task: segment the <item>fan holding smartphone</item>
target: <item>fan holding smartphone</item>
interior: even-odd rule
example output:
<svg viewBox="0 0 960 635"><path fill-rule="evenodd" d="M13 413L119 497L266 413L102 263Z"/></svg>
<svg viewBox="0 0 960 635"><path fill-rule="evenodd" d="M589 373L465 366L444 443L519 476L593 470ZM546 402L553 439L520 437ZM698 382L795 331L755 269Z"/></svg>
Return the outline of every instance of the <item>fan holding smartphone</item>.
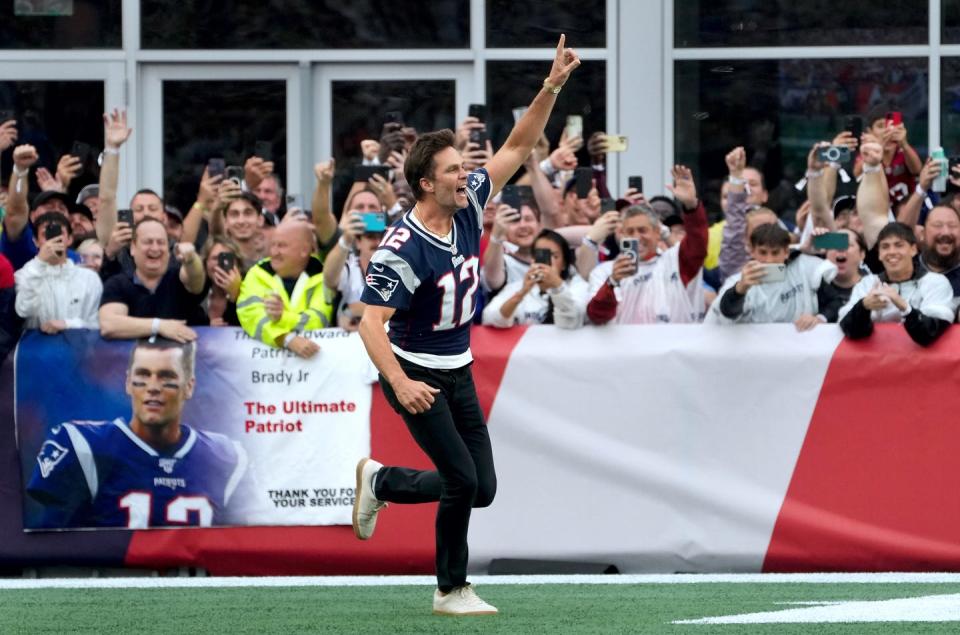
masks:
<svg viewBox="0 0 960 635"><path fill-rule="evenodd" d="M75 265L66 254L72 237L69 218L61 212L42 212L35 222L37 232L35 239L39 253L16 272L17 292L15 307L17 314L26 320L25 328L38 329L43 333L54 334L69 328L99 328L98 313L102 287L99 275L91 269Z"/></svg>
<svg viewBox="0 0 960 635"><path fill-rule="evenodd" d="M705 324L762 323L793 323L798 331L807 331L819 324L827 322L821 303L833 302L843 304L826 293L827 288L836 275L837 267L831 261L800 253L790 254L790 233L775 223L764 223L750 233L749 260L740 272L727 279L705 318ZM839 246L832 238L827 241Z"/></svg>
<svg viewBox="0 0 960 635"><path fill-rule="evenodd" d="M882 164L885 170L887 182L892 200L898 202L908 197L915 190L917 177L924 165L918 154L908 141L908 131L904 123L903 112L882 104L872 109L864 119L865 130L883 146ZM862 160L858 159L854 167L854 174L859 178L863 168Z"/></svg>

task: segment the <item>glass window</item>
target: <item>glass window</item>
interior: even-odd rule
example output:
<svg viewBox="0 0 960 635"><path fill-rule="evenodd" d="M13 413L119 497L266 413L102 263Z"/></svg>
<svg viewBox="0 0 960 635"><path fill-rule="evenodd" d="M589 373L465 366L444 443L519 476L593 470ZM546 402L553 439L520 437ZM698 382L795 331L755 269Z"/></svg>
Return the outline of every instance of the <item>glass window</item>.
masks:
<svg viewBox="0 0 960 635"><path fill-rule="evenodd" d="M960 0L941 0L941 9L943 18L942 39L942 43L947 44L955 44L960 43Z"/></svg>
<svg viewBox="0 0 960 635"><path fill-rule="evenodd" d="M0 49L64 49L87 48L97 49L122 47L121 23L121 0L74 0L70 1L30 0L14 0L0 4Z"/></svg>
<svg viewBox="0 0 960 635"><path fill-rule="evenodd" d="M719 213L719 191L726 174L724 155L739 144L746 147L748 162L763 171L770 194L770 207L790 217L805 195L792 187L805 173L807 153L816 141L830 140L841 130L846 115L864 115L875 107L902 111L909 141L922 156L926 154L928 61L924 58L891 59L727 61L681 61L675 63L675 160L693 168L710 212Z"/></svg>
<svg viewBox="0 0 960 635"><path fill-rule="evenodd" d="M510 48L555 47L561 33L566 33L568 45L577 49L589 47L601 48L606 46L606 2L602 0L558 0L546 1L486 0L486 44L490 47Z"/></svg>
<svg viewBox="0 0 960 635"><path fill-rule="evenodd" d="M104 83L97 81L1 81L0 86L0 110L6 111L2 118L12 117L17 120L18 138L16 144L5 151L0 158L0 178L5 186L8 182L12 165L13 150L16 145L31 144L37 149L39 156L37 167L45 167L54 175L58 160L64 154L71 152L75 141L83 142L94 149L85 164L84 172L71 183L68 193L75 194L85 185L98 181L99 173L95 159L103 145ZM31 170L31 192L39 192L35 178L36 170Z"/></svg>
<svg viewBox="0 0 960 635"><path fill-rule="evenodd" d="M201 174L210 157L223 157L228 165L243 165L245 159L253 154L257 141L265 141L271 145L276 174L285 182L287 173L286 142L286 84L283 80L233 81L165 80L163 84L164 194L167 201L185 212L195 200Z"/></svg>
<svg viewBox="0 0 960 635"><path fill-rule="evenodd" d="M420 0L394 0L390 2L321 0L275 3L237 0L184 2L180 0L141 0L141 37L143 49L225 49L460 48L469 48L469 0L446 0L442 2L424 2Z"/></svg>
<svg viewBox="0 0 960 635"><path fill-rule="evenodd" d="M528 106L539 89L550 68L548 61L496 61L487 63L487 76L488 132L495 149L502 145L514 125L513 108ZM556 147L563 129L567 115L580 114L583 118L583 135L586 140L594 131L604 131L613 135L618 131L606 129L606 63L602 61L584 61L561 91L546 128L546 134L552 148ZM589 160L584 147L577 157L582 165L587 165Z"/></svg>
<svg viewBox="0 0 960 635"><path fill-rule="evenodd" d="M819 46L893 44L926 44L928 39L928 1L875 2L867 0L840 2L829 0L674 0L675 47L768 46Z"/></svg>
<svg viewBox="0 0 960 635"><path fill-rule="evenodd" d="M365 139L380 139L385 113L398 111L405 125L413 127L420 133L445 128L455 128L456 83L452 80L385 81L359 80L332 82L333 110L331 114L333 129L333 155L336 160L336 177L333 194L334 212L338 216L353 181L353 168L361 161L360 142Z"/></svg>
<svg viewBox="0 0 960 635"><path fill-rule="evenodd" d="M948 155L960 155L960 58L943 58L941 69L941 143Z"/></svg>

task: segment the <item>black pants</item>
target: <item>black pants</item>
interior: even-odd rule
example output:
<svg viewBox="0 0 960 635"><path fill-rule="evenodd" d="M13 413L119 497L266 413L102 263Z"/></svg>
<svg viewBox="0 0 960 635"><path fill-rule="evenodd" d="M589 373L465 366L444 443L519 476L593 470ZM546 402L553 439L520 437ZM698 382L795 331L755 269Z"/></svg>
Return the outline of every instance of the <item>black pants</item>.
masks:
<svg viewBox="0 0 960 635"><path fill-rule="evenodd" d="M439 501L436 523L436 569L439 589L444 592L465 584L468 556L467 535L472 507L486 507L492 502L496 489L496 478L489 435L477 397L470 366L452 370L429 369L403 360L398 360L408 377L440 389L430 409L423 414L412 414L400 405L392 388L382 375L380 380L386 399L403 418L414 439L432 461L437 471L424 471L398 467L385 467L376 475L375 494L379 500L397 503L419 503Z"/></svg>

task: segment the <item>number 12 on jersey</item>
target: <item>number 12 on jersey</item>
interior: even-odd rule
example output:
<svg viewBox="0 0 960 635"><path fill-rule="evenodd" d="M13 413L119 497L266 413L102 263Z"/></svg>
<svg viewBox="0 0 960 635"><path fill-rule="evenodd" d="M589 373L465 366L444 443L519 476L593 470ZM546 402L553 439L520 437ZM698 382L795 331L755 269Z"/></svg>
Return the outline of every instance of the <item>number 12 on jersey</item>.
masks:
<svg viewBox="0 0 960 635"><path fill-rule="evenodd" d="M467 324L473 317L475 309L474 297L479 285L478 269L479 261L475 256L464 261L458 270L448 272L437 280L437 285L443 292L439 321L433 327L434 331L450 329ZM458 304L458 290L469 281L469 283Z"/></svg>

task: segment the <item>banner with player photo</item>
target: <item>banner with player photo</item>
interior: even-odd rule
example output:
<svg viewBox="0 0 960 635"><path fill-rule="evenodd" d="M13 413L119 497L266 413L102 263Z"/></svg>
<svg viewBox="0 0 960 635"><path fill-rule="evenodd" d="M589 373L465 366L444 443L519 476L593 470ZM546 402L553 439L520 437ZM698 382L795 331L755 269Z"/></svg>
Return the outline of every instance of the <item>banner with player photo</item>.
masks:
<svg viewBox="0 0 960 635"><path fill-rule="evenodd" d="M71 330L56 338L29 331L19 345L16 361L16 424L23 489L25 531L102 527L139 529L178 526L315 525L351 524L356 459L370 453L371 384L377 377L359 337L336 328L308 333L320 346L320 353L309 361L254 340L235 328L199 328L193 382L181 348L137 347L130 341L105 341L96 331ZM171 420L182 422L170 438Z"/></svg>

